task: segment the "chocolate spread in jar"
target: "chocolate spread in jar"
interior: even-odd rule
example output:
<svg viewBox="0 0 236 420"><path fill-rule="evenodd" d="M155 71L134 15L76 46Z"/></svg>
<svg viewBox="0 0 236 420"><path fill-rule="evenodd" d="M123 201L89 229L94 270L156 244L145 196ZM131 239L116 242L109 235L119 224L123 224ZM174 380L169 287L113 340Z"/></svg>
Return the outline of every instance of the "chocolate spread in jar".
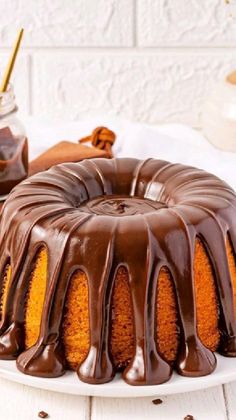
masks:
<svg viewBox="0 0 236 420"><path fill-rule="evenodd" d="M0 130L0 196L4 195L9 193L13 187L27 177L28 171L28 144L26 136L14 136L11 131L9 127L5 127Z"/></svg>

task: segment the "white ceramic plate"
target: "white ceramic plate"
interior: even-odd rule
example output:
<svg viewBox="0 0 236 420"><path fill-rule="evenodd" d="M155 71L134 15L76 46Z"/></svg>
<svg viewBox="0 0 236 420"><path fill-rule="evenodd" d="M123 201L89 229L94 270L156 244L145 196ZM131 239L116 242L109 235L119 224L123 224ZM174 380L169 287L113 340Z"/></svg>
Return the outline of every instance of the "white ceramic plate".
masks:
<svg viewBox="0 0 236 420"><path fill-rule="evenodd" d="M203 377L193 378L182 377L174 373L170 381L162 385L148 386L131 386L127 384L117 375L115 379L109 383L101 385L92 385L81 382L75 372L68 372L63 376L58 378L52 379L34 377L22 374L17 369L14 361L0 361L0 376L9 380L30 386L47 390L77 395L85 395L105 397L119 397L117 398L134 397L157 396L193 391L230 382L236 379L236 358L227 358L217 355L217 368L211 375Z"/></svg>

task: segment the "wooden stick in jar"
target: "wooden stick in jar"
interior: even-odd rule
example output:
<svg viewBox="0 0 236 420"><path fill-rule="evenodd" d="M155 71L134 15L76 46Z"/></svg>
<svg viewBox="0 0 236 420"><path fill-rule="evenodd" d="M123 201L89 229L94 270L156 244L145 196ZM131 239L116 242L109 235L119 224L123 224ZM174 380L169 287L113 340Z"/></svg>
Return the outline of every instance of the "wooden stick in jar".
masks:
<svg viewBox="0 0 236 420"><path fill-rule="evenodd" d="M17 55L20 45L24 30L23 31L23 27L19 32L17 38L11 55L6 69L4 74L2 82L0 88L0 93L5 92L7 89L14 66Z"/></svg>

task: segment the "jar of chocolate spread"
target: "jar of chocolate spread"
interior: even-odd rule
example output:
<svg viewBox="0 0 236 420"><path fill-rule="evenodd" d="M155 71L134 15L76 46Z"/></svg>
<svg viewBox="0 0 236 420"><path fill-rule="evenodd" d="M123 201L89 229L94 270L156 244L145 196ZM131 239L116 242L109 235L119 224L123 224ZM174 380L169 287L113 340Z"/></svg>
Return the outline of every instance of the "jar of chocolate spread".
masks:
<svg viewBox="0 0 236 420"><path fill-rule="evenodd" d="M13 187L27 177L28 171L28 145L24 127L17 117L17 113L18 109L15 101L15 97L12 85L9 85L7 91L0 94L0 198L2 199L10 192Z"/></svg>

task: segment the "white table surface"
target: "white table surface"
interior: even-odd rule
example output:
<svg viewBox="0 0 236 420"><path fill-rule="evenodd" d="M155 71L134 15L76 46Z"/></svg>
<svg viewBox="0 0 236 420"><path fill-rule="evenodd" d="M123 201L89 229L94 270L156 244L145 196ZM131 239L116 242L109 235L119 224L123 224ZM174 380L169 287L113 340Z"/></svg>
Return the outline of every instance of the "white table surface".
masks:
<svg viewBox="0 0 236 420"><path fill-rule="evenodd" d="M210 388L206 390L170 396L162 397L162 404L156 406L152 402L153 398L121 399L86 397L79 397L32 388L21 384L14 383L4 379L0 379L0 420L31 420L38 419L38 412L42 410L48 413L52 420L119 420L124 419L147 420L182 420L187 414L191 414L195 420L236 420L236 382L226 385ZM168 127L162 127L160 134L170 135L173 131L177 140L179 131L181 137L185 131L188 138L183 145L182 156L177 155L172 147L165 149L159 147L161 143L172 140L160 137L160 144L157 137L157 153L152 152L152 156L164 158L169 155L170 160L181 160L185 163L194 164L213 171L220 175L232 185L236 187L235 167L236 155L220 153L215 151L202 140L198 133L194 133L184 127ZM35 120L25 119L29 135L31 151L31 156L35 156L46 147L58 140L65 138L75 140L85 134L89 134L89 128L103 122L119 131L120 138L124 139L128 130L131 138L133 133L138 137L140 129L122 122L108 122L103 120L87 123L77 123L52 126ZM120 148L121 141L117 145L117 155L123 155ZM195 142L192 155L190 142ZM136 154L142 154L140 147ZM187 157L186 147L190 149ZM209 152L212 159L209 160ZM195 153L198 148L199 154ZM223 163L218 165L217 161Z"/></svg>
<svg viewBox="0 0 236 420"><path fill-rule="evenodd" d="M122 399L72 396L70 395L46 391L29 387L24 385L14 383L4 379L0 379L0 418L8 420L31 420L38 419L38 412L42 410L48 413L50 419L57 420L125 420L129 418L131 420L182 420L188 414L193 415L195 420L235 420L236 416L236 382L223 386L214 387L207 390L161 397L163 403L155 406L152 402L153 398L140 398Z"/></svg>

